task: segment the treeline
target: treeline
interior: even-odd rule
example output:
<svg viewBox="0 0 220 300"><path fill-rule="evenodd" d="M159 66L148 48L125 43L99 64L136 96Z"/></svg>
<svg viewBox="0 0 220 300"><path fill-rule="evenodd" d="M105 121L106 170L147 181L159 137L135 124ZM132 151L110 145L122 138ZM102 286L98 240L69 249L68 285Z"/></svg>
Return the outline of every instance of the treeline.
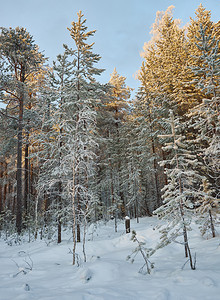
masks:
<svg viewBox="0 0 220 300"><path fill-rule="evenodd" d="M152 40L144 45L143 63L138 73L140 86L134 99L130 99L131 89L126 86L126 78L120 75L114 70L108 83L100 84L97 79L104 71L96 67L101 57L93 52L93 45L87 41L95 35L95 30L88 31L83 13L79 12L77 21L73 21L69 30L73 42L72 46L64 45L64 49L52 66L48 66L45 58L26 29L20 27L14 28L1 28L0 43L0 100L6 105L0 111L0 230L8 236L16 232L20 235L28 231L31 236L56 236L59 244L61 240L62 226L73 228L74 244L82 238L82 228L97 220L114 218L116 232L118 219L128 216L137 219L141 216L151 216L155 210L159 217L177 220L179 215L183 222L181 226L186 231L185 221L190 214L196 214L203 233L210 229L214 237L219 207L220 163L219 156L220 150L219 89L220 69L219 48L220 22L214 23L211 19L211 13L200 5L186 27L180 28L180 22L172 18L172 6L164 12L158 12L152 28ZM165 236L168 240L169 227Z"/></svg>

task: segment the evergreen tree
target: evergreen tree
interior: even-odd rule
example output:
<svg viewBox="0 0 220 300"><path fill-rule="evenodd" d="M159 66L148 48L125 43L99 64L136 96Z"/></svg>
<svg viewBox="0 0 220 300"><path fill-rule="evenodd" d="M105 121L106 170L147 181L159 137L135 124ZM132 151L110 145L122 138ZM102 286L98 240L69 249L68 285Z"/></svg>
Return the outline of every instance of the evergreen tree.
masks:
<svg viewBox="0 0 220 300"><path fill-rule="evenodd" d="M193 262L188 239L188 230L190 230L190 225L192 216L193 200L199 195L198 186L202 179L196 170L199 163L196 158L188 149L189 148L186 141L184 141L184 137L181 133L181 125L178 119L175 119L172 110L170 113L170 118L168 122L171 128L171 134L165 135L161 135L160 138L172 139L171 142L166 142L165 150L172 150L172 155L170 159L161 162L162 165L167 164L166 172L168 180L168 184L163 189L163 205L155 211L155 212L159 218L167 221L168 223L161 231L161 241L157 248L160 248L176 240L180 236L184 237L185 256L189 257L191 269L195 269L195 265Z"/></svg>
<svg viewBox="0 0 220 300"><path fill-rule="evenodd" d="M211 21L211 11L206 10L201 3L195 11L195 18L190 18L190 22L186 29L187 33L187 41L186 46L189 54L188 59L188 63L187 78L185 80L186 83L192 91L192 98L193 104L191 108L201 103L201 102L205 95L203 90L199 88L195 83L202 78L202 74L198 73L192 72L192 67L199 69L201 68L201 61L197 58L202 55L202 50L196 46L199 36L200 25L201 26L206 29L207 36L211 35L210 36L211 40L215 35L214 28L215 24ZM218 35L217 39L219 39L219 34L215 33Z"/></svg>
<svg viewBox="0 0 220 300"><path fill-rule="evenodd" d="M77 240L80 241L80 224L82 220L86 227L87 220L91 217L96 199L93 186L95 178L96 168L95 163L98 144L97 142L96 117L99 104L99 100L103 90L102 86L96 81L95 76L100 75L104 70L94 67L100 61L100 56L92 52L93 43L89 45L86 40L94 35L95 30L87 31L86 22L81 11L78 14L78 20L71 23L70 34L75 44L75 51L65 45L66 50L74 59L75 68L72 81L71 98L65 104L66 112L68 117L66 123L68 155L63 159L63 166L69 170L71 174L70 180L72 195L73 229L74 238L73 257L73 264L75 264L75 252L76 246L75 225L77 225Z"/></svg>
<svg viewBox="0 0 220 300"><path fill-rule="evenodd" d="M107 182L110 201L110 208L109 206L110 214L114 217L115 223L115 231L117 231L117 218L125 215L125 197L124 193L121 179L122 175L123 163L123 149L124 151L122 131L124 123L128 108L128 101L130 94L131 89L127 87L125 82L126 78L118 74L115 68L111 76L109 83L110 85L109 96L105 104L105 110L108 115L108 122L106 130L106 143L107 149L105 157L105 163L108 167L106 174L108 178Z"/></svg>
<svg viewBox="0 0 220 300"><path fill-rule="evenodd" d="M154 201L153 210L160 206L161 202L161 198L160 189L163 184L162 182L167 179L163 175L163 170L159 167L158 162L164 154L162 150L162 146L157 136L158 134L163 132L166 133L166 128L167 126L162 119L168 115L168 109L169 105L166 104L167 97L159 94L155 90L155 93L151 93L148 89L146 82L145 72L142 68L139 74L139 79L141 82L141 86L137 94L137 97L134 103L134 111L136 119L140 128L138 138L143 139L142 144L147 149L141 156L145 156L145 160L144 166L148 168L148 176L150 170L152 181L149 186L154 186L154 190L153 195L150 196L151 200Z"/></svg>
<svg viewBox="0 0 220 300"><path fill-rule="evenodd" d="M15 162L16 156L16 125L15 120L7 117L7 111L1 108L0 119L0 203L1 201L0 210L1 222L0 228L6 232L8 227L14 228L14 217L16 213L15 208L15 200L16 170L16 166ZM6 217L11 215L11 218Z"/></svg>
<svg viewBox="0 0 220 300"><path fill-rule="evenodd" d="M180 21L173 19L172 14L173 6L171 6L164 12L157 12L155 23L154 22L152 32L153 36L150 42L145 43L142 55L144 57L144 61L138 75L140 81L145 81L145 86L149 92L161 94L165 95L169 101L170 108L174 109L178 114L182 114L187 110L191 100L188 87L184 85L183 79L187 72L187 66L188 54L186 46L185 34L184 29L179 28Z"/></svg>
<svg viewBox="0 0 220 300"><path fill-rule="evenodd" d="M1 28L0 43L0 56L2 68L1 70L0 89L3 93L4 101L7 105L8 111L9 112L8 117L16 120L17 132L17 172L16 176L17 184L17 202L16 223L17 231L20 235L22 228L23 197L22 166L22 152L23 140L24 118L24 114L25 104L27 103L28 95L28 81L30 76L35 73L38 73L44 61L42 54L40 53L36 44L34 44L33 38L26 30L26 29L18 27L14 29Z"/></svg>
<svg viewBox="0 0 220 300"><path fill-rule="evenodd" d="M202 166L199 171L206 177L201 186L202 190L201 198L198 201L198 207L197 211L200 212L199 219L206 219L205 224L210 224L213 237L215 236L214 224L217 217L219 198L220 171L219 166L219 157L220 131L219 122L220 124L219 113L220 99L219 94L220 72L220 62L219 45L212 33L208 33L207 28L200 24L200 29L196 41L197 39L196 45L201 54L194 58L194 60L199 62L196 66L192 66L192 70L198 78L194 81L205 95L201 103L192 109L189 114L190 121L190 126L194 131L196 135L196 139L194 139L194 150L200 161ZM202 232L205 233L206 226L202 226ZM208 220L205 216L208 212Z"/></svg>
<svg viewBox="0 0 220 300"><path fill-rule="evenodd" d="M203 236L206 233L210 230L213 238L216 236L216 231L215 227L219 220L218 214L220 213L220 200L215 197L215 190L210 189L210 185L207 180L208 179L204 179L201 188L200 196L196 203L197 207L196 209L197 217L197 222L200 226L200 229Z"/></svg>
<svg viewBox="0 0 220 300"><path fill-rule="evenodd" d="M46 193L48 198L46 207L49 209L46 215L55 217L54 221L57 225L57 240L59 244L61 241L61 224L64 219L67 221L69 215L68 208L68 204L64 187L66 186L66 182L65 173L62 168L62 161L68 153L66 146L67 141L66 132L66 125L67 117L65 103L70 102L71 92L71 87L72 71L74 66L71 61L68 60L68 56L66 52L63 53L65 54L57 56L57 61L53 63L53 69L51 74L50 72L50 90L47 90L44 96L46 102L43 106L43 111L40 112L41 116L44 120L42 123L41 138L42 141L40 150L38 152L38 156L40 160L40 171L38 185L38 190L42 197Z"/></svg>

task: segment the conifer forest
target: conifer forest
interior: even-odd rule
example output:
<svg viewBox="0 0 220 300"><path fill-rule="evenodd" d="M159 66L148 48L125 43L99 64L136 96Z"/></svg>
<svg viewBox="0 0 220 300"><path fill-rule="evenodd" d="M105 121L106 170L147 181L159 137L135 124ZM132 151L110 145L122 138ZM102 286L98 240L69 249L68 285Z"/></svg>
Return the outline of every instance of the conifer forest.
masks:
<svg viewBox="0 0 220 300"><path fill-rule="evenodd" d="M156 216L168 225L160 231L161 237L156 247L148 250L145 256L147 266L148 258L158 249L181 237L185 254L193 271L196 267L188 237L191 220L195 219L202 236L208 232L215 238L218 234L220 207L220 71L220 20L216 23L211 20L211 11L200 5L195 12L191 12L190 22L183 27L178 20L173 18L172 9L157 13L151 32L152 39L144 44L142 54L142 64L136 75L140 86L132 97L133 91L126 83L126 74L118 74L117 66L113 66L109 82L100 83L99 78L104 70L99 68L100 56L93 51L97 31L87 27L86 16L80 11L74 14L72 22L66 30L66 34L71 36L71 44L63 46L63 51L51 64L35 43L33 36L23 27L9 28L1 27L0 40L0 101L3 106L0 110L0 226L1 238L8 239L21 244L22 237L28 235L29 240L42 239L55 239L58 244L62 242L63 230L69 228L72 233L72 263L76 264L76 247L79 242L85 243L87 227L101 220L114 222L114 232L118 232L118 223L128 217L137 221L142 217ZM135 231L131 237L138 243ZM148 269L150 274L151 264Z"/></svg>

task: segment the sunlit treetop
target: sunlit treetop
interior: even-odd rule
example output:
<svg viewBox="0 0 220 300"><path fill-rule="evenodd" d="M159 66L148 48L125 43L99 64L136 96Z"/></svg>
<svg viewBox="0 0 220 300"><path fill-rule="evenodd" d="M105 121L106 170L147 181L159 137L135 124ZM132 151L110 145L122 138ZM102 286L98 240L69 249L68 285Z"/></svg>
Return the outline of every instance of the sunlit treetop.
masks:
<svg viewBox="0 0 220 300"><path fill-rule="evenodd" d="M43 54L39 52L39 48L34 42L33 38L25 28L21 27L16 27L15 29L11 28L5 28L1 27L0 42L0 58L6 62L14 69L15 65L18 70L22 68L26 75L32 72L33 67L39 66L41 64L45 61Z"/></svg>
<svg viewBox="0 0 220 300"><path fill-rule="evenodd" d="M83 16L82 11L80 11L77 13L78 19L76 22L74 20L71 24L72 26L71 28L67 28L70 32L71 37L72 37L75 42L76 46L78 50L89 50L94 44L95 43L89 44L86 43L86 42L89 37L93 36L96 31L96 30L87 31L88 27L85 25L86 21L86 19L83 19L84 15Z"/></svg>
<svg viewBox="0 0 220 300"><path fill-rule="evenodd" d="M167 23L168 20L172 20L173 10L175 7L172 5L168 7L166 11L157 11L155 21L152 25L152 29L150 32L150 33L152 36L151 40L147 42L145 42L143 48L143 52L141 52L141 56L144 57L147 53L147 52L152 50L155 46L156 48L157 43L160 39L162 35L162 31L164 27L165 23ZM174 19L173 21L176 26L179 26L181 20L177 19Z"/></svg>
<svg viewBox="0 0 220 300"><path fill-rule="evenodd" d="M131 88L127 87L125 82L126 78L127 77L120 76L117 72L116 68L115 67L111 76L109 83L113 86L113 96L118 99L125 100L129 98L130 96L130 94Z"/></svg>

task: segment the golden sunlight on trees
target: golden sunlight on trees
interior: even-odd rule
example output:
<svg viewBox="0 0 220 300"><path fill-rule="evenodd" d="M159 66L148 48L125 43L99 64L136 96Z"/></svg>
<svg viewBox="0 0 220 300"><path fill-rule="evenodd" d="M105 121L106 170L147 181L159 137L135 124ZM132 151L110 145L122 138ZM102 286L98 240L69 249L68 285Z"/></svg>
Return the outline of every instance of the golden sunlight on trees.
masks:
<svg viewBox="0 0 220 300"><path fill-rule="evenodd" d="M190 24L180 29L180 21L173 19L172 14L173 6L171 6L164 12L157 12L156 19L151 32L153 34L152 38L149 42L144 44L143 51L141 56L145 59L139 72L138 78L141 82L141 84L147 87L150 92L167 94L171 106L176 106L177 113L181 115L186 112L192 107L198 104L204 96L201 90L197 89L194 83L195 77L190 68L191 66L198 65L195 56L198 56L201 52L196 45L198 32L200 24L202 24L207 27L207 33L219 39L218 30L213 30L219 28L211 20L211 14L200 5L196 12L196 19L191 18Z"/></svg>
<svg viewBox="0 0 220 300"><path fill-rule="evenodd" d="M220 53L219 49L220 23L211 21L211 12L199 5L189 23L182 28L180 19L173 19L173 6L169 6L166 11L158 11L151 31L152 37L144 46L141 54L143 61L138 72L139 88L131 100L132 89L126 85L126 77L119 74L115 67L108 82L102 84L97 80L104 70L97 67L102 56L93 52L94 42L89 42L94 36L96 30L88 30L83 13L80 10L68 30L71 37L71 46L63 44L63 53L58 55L52 66L45 66L45 59L32 37L24 28L1 28L0 37L0 102L5 103L5 108L0 108L0 234L17 242L28 233L29 241L38 237L61 243L63 230L69 228L73 239L73 264L78 265L77 243L82 242L82 252L86 263L86 253L85 248L86 234L91 225L95 227L98 221L114 220L112 225L117 232L119 223L126 217L138 219L143 216L151 216L156 212L169 226L162 232L161 242L147 254L152 254L159 249L184 234L185 253L190 256L187 231L192 219L199 223L202 234L216 236L219 219L219 167L220 121L219 117L220 97ZM191 256L191 268L196 269Z"/></svg>

